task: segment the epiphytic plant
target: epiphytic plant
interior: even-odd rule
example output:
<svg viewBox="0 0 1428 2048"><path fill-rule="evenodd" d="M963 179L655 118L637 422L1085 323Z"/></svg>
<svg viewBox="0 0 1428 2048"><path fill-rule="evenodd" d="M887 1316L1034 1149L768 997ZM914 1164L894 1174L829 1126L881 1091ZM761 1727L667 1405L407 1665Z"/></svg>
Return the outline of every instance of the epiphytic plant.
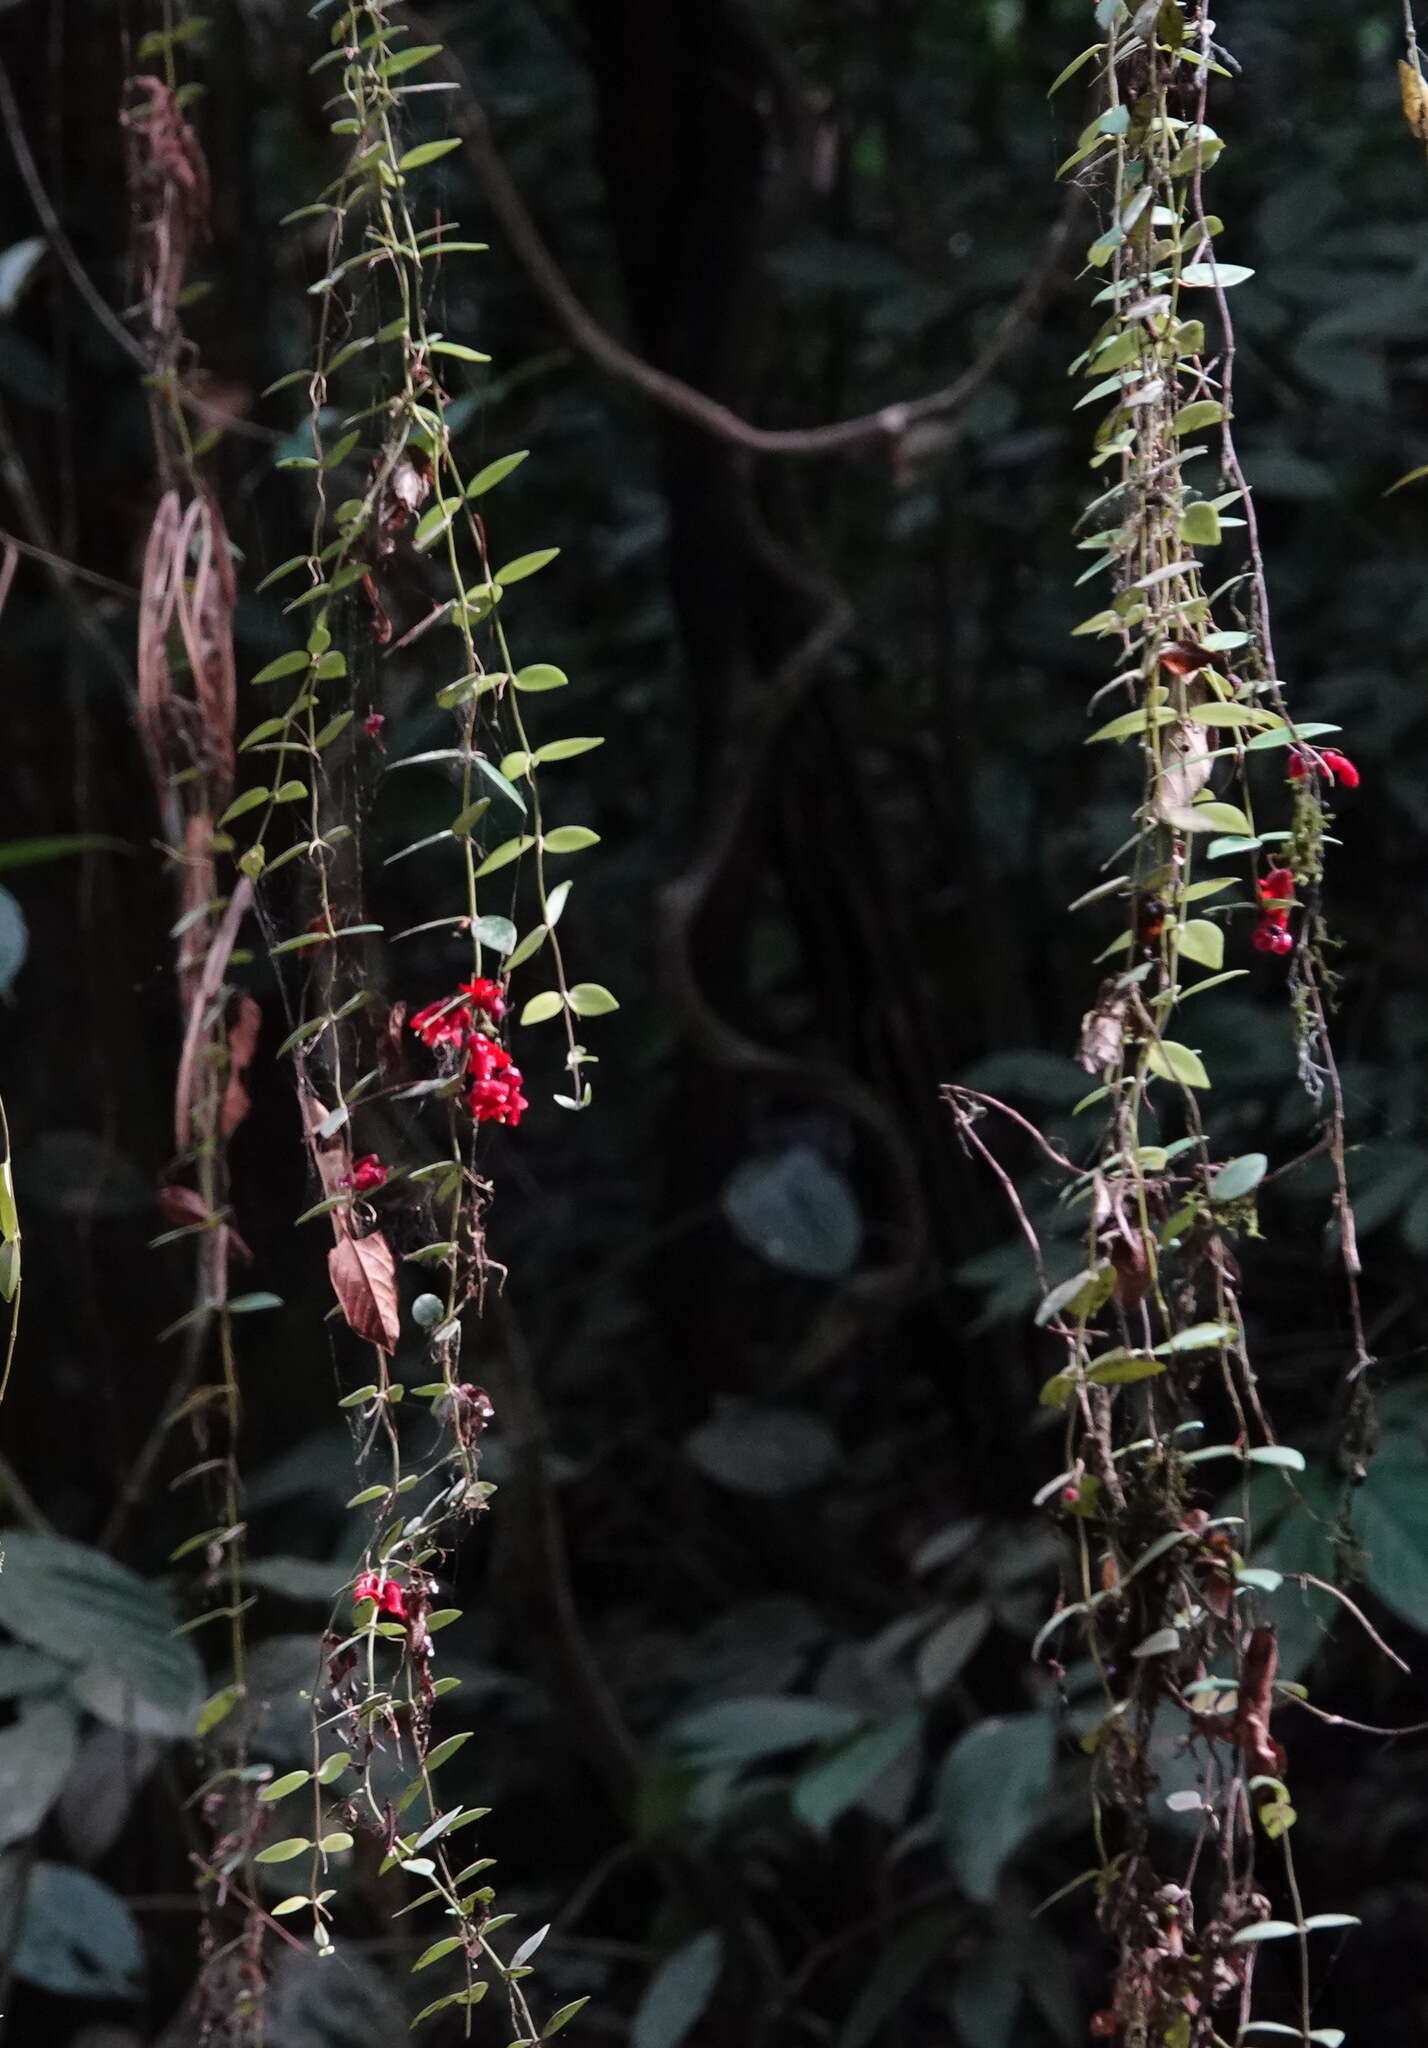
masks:
<svg viewBox="0 0 1428 2048"><path fill-rule="evenodd" d="M494 1976L503 1985L519 2040L553 2033L583 2000L537 2026L522 1988L535 1940L501 1956L489 1888L455 1841L484 1811L442 1802L435 1774L468 1737L433 1737L431 1709L458 1681L433 1671L434 1634L458 1615L438 1605L439 1569L460 1525L483 1508L492 1488L479 1477L480 1439L494 1411L485 1390L464 1375L463 1352L494 1276L485 1243L487 1125L519 1126L526 1084L507 1044L510 974L540 954L551 959L553 986L523 1002L521 1024L564 1018L566 1084L556 1101L575 1111L591 1100L577 1022L617 1007L605 987L569 980L557 928L571 887L550 866L596 842L588 828L547 823L541 771L600 744L592 737L536 741L527 730L524 698L564 686L565 674L547 662L516 664L505 622L506 591L545 568L557 551L545 548L493 567L481 502L524 458L516 452L465 476L452 447L447 379L484 355L432 324L444 270L480 249L441 223L419 227L414 198L424 171L460 145L453 137L414 141L402 128L437 46L412 43L395 7L372 0L342 10L313 72L334 84L332 131L345 142L346 162L320 200L294 217L324 224L311 365L287 380L308 389L311 452L283 458L313 489L311 543L267 580L303 583L285 609L305 639L254 678L292 690L286 706L245 734L239 752L267 763L265 777L228 804L221 826L257 825L236 865L253 885L291 1016L287 1041L321 1199L302 1221L325 1215L335 1236L327 1264L341 1316L371 1351L375 1374L341 1398L357 1427L361 1457L378 1463L350 1504L373 1512L360 1570L324 1642L314 1684L312 1765L262 1786L259 1805L310 1810L308 1828L257 1847L258 1865L303 1863L306 1886L274 1907L276 1917L307 1914L319 1953L332 1947L333 1900L355 1827L381 1833L387 1869L422 1883L401 1909L439 1908L436 1935L414 1967L458 1961L461 1978L421 2014L476 2005ZM466 974L411 1016L395 1002L376 1028L369 923L362 908L361 825L374 779L417 765L451 774L455 814L433 842L454 852L460 907L398 939L439 929L467 946ZM451 745L388 761L374 665L430 636L455 650L434 696L455 726ZM404 1328L396 1250L381 1209L400 1188L427 1226L404 1257L431 1278L409 1307L427 1354L427 1378L411 1388L391 1370ZM407 1165L382 1148L354 1158L351 1133L363 1120L408 1115L418 1104L440 1113L441 1156ZM388 576L397 558L439 566L440 588L414 620L398 622ZM437 1446L412 1463L400 1421L408 1391L438 1427ZM523 936L513 917L529 872L536 916ZM287 847L273 845L288 818L299 821Z"/></svg>
<svg viewBox="0 0 1428 2048"><path fill-rule="evenodd" d="M1270 1715L1303 1690L1278 1683L1274 1601L1282 1575L1246 1564L1264 1483L1292 1487L1305 1459L1277 1438L1253 1365L1235 1241L1257 1232L1256 1200L1271 1174L1264 1154L1220 1158L1206 1103L1213 1079L1185 1031L1217 987L1253 971L1286 987L1303 1083L1321 1117L1314 1154L1332 1160L1347 1353L1349 1469L1363 1470L1369 1395L1341 1087L1329 1035L1334 949L1321 902L1332 805L1360 779L1348 755L1323 743L1336 727L1295 722L1276 661L1255 507L1233 440L1235 342L1228 294L1253 274L1217 253L1225 223L1207 209L1204 183L1226 144L1207 119L1211 80L1226 73L1204 0L1131 7L1099 0L1097 41L1056 82L1094 65L1099 107L1063 168L1100 194L1103 220L1087 256L1102 324L1070 371L1091 381L1077 405L1103 405L1091 460L1106 482L1082 517L1085 580L1110 579L1110 599L1074 630L1109 645L1116 671L1092 702L1115 711L1089 737L1132 754L1136 794L1129 836L1105 864L1118 870L1071 906L1119 905L1123 926L1099 956L1108 969L1084 1022L1078 1058L1096 1084L1078 1107L1099 1129L1076 1161L1036 1137L1064 1181L1061 1200L1084 1215L1084 1270L1045 1293L1036 1320L1062 1354L1040 1400L1066 1415L1063 1467L1037 1496L1067 1531L1070 1593L1037 1637L1038 1656L1083 1641L1102 1696L1102 1713L1081 1746L1090 1754L1100 1920L1116 1946L1112 1989L1091 2030L1128 2048L1223 2048L1275 2033L1328 2048L1342 2036L1312 2026L1310 1944L1346 1916L1305 1913L1294 1871L1288 1764ZM1252 1992L1262 1945L1282 1938L1300 1951L1295 2024L1257 2017ZM1173 1871L1163 1863L1161 1768L1176 1748L1195 1760L1195 1784L1172 1794L1171 1810L1192 1818L1189 1846ZM979 1128L989 1102L953 1088L947 1095L964 1137L1012 1188ZM1239 1481L1222 1507L1205 1487L1230 1469ZM1219 575L1209 565L1239 536L1241 560ZM1226 1441L1201 1441L1209 1417L1230 1419Z"/></svg>

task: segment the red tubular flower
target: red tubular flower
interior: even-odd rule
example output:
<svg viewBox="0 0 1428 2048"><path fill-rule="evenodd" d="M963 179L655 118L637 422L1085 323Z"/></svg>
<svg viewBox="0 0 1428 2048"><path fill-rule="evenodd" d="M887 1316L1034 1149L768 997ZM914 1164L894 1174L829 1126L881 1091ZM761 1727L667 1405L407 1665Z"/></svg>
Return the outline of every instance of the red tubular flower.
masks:
<svg viewBox="0 0 1428 2048"><path fill-rule="evenodd" d="M376 1154L366 1156L355 1162L351 1174L343 1177L341 1184L352 1188L355 1192L362 1193L382 1187L388 1178L387 1170Z"/></svg>
<svg viewBox="0 0 1428 2048"><path fill-rule="evenodd" d="M396 1581L369 1570L359 1576L354 1587L353 1605L365 1600L373 1601L379 1611L405 1620L405 1604L403 1588Z"/></svg>
<svg viewBox="0 0 1428 2048"><path fill-rule="evenodd" d="M467 1103L476 1122L495 1121L515 1127L529 1104L521 1093L522 1075L504 1048L485 1034L476 1031L471 1037L468 1053L472 1084Z"/></svg>
<svg viewBox="0 0 1428 2048"><path fill-rule="evenodd" d="M1257 893L1262 904L1268 905L1277 903L1286 906L1292 901L1295 884L1295 876L1293 870L1287 867L1274 867L1269 869L1257 884ZM1282 922L1287 911L1283 909L1271 912L1267 910L1265 914L1277 918Z"/></svg>
<svg viewBox="0 0 1428 2048"><path fill-rule="evenodd" d="M499 983L486 978L477 978L470 983L459 985L461 993L469 997L472 1008L482 1012L496 1022L500 1022L506 1013L506 1003Z"/></svg>
<svg viewBox="0 0 1428 2048"><path fill-rule="evenodd" d="M427 1006L409 1018L409 1026L429 1048L435 1048L447 1044L464 1045L472 1027L471 1013L467 1005L451 997Z"/></svg>
<svg viewBox="0 0 1428 2048"><path fill-rule="evenodd" d="M1252 943L1256 949L1278 955L1287 954L1293 950L1295 940L1284 924L1265 918L1252 933Z"/></svg>
<svg viewBox="0 0 1428 2048"><path fill-rule="evenodd" d="M386 721L385 715L379 712L372 712L363 720L363 728L369 738L380 745L382 735Z"/></svg>
<svg viewBox="0 0 1428 2048"><path fill-rule="evenodd" d="M1296 748L1291 751L1288 769L1289 775L1295 779L1302 779L1314 771L1322 773L1330 783L1341 782L1347 788L1357 788L1361 780L1360 772L1349 758L1336 749L1326 749L1315 752L1302 748Z"/></svg>

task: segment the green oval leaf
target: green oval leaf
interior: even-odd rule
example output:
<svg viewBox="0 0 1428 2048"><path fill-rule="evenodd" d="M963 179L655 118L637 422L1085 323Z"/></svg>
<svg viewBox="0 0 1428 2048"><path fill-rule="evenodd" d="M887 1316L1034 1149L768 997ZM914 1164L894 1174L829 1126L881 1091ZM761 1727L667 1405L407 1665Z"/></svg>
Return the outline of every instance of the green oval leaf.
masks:
<svg viewBox="0 0 1428 2048"><path fill-rule="evenodd" d="M467 485L465 494L469 500L483 495L510 474L526 459L529 450L523 450L495 460L483 467Z"/></svg>
<svg viewBox="0 0 1428 2048"><path fill-rule="evenodd" d="M285 1839L270 1845L256 1853L254 1861L261 1864L275 1864L292 1860L313 1848L312 1842L306 1838L295 1837Z"/></svg>
<svg viewBox="0 0 1428 2048"><path fill-rule="evenodd" d="M557 546L533 551L517 558L493 573L492 581L503 587L533 575L554 560L561 551Z"/></svg>
<svg viewBox="0 0 1428 2048"><path fill-rule="evenodd" d="M528 1000L521 1011L520 1022L522 1026L533 1025L550 1019L561 1013L565 1006L565 999L559 991L551 990L536 995Z"/></svg>
<svg viewBox="0 0 1428 2048"><path fill-rule="evenodd" d="M461 147L461 138L455 137L420 144L409 150L399 159L397 167L400 172L409 172L441 159Z"/></svg>
<svg viewBox="0 0 1428 2048"><path fill-rule="evenodd" d="M1152 1073L1183 1086L1198 1089L1208 1089L1211 1084L1199 1055L1190 1048L1174 1041L1160 1041L1147 1047L1147 1066Z"/></svg>
<svg viewBox="0 0 1428 2048"><path fill-rule="evenodd" d="M1209 1184L1209 1197L1212 1203L1223 1204L1235 1201L1250 1193L1263 1179L1268 1167L1267 1155L1257 1152L1240 1156L1228 1162L1215 1173Z"/></svg>
<svg viewBox="0 0 1428 2048"><path fill-rule="evenodd" d="M609 990L601 985L587 982L574 984L569 991L569 1006L576 1015L586 1017L602 1015L620 1009L618 1001Z"/></svg>
<svg viewBox="0 0 1428 2048"><path fill-rule="evenodd" d="M261 1787L257 1794L259 1803L268 1803L278 1800L310 1782L312 1773L304 1769L292 1771Z"/></svg>
<svg viewBox="0 0 1428 2048"><path fill-rule="evenodd" d="M272 793L269 787L265 785L246 790L230 804L218 821L220 828L266 802Z"/></svg>

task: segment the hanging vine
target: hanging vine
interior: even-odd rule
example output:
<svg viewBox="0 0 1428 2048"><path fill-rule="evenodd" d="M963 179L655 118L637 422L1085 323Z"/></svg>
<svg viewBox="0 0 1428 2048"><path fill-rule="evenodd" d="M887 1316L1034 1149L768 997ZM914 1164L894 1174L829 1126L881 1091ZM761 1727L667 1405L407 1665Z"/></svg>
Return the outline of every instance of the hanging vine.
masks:
<svg viewBox="0 0 1428 2048"><path fill-rule="evenodd" d="M364 1481L348 1505L371 1512L360 1568L324 1639L312 1691L312 1764L263 1784L256 1802L277 1823L253 1855L257 1865L302 1865L304 1885L272 1908L275 1921L305 1916L318 1953L330 1953L343 1864L360 1827L379 1834L406 1913L434 1909L433 1937L413 1968L455 1963L460 1977L418 2016L479 2003L493 1980L502 1986L517 2041L548 2037L585 2002L578 1999L538 2026L523 1989L539 1934L502 1955L484 1856L469 1861L454 1844L486 1811L443 1801L436 1774L469 1736L433 1737L432 1708L459 1680L437 1676L435 1634L459 1615L440 1601L442 1564L462 1525L487 1504L479 1451L493 1404L463 1365L489 1288L502 1278L486 1252L487 1126L518 1127L529 1102L510 1044L512 974L529 960L549 961L548 982L520 1005L521 1026L563 1020L562 1108L582 1110L592 1096L579 1022L618 1007L603 985L570 980L558 928L571 886L552 867L597 842L585 826L547 822L542 770L598 746L595 737L537 740L527 728L526 699L566 685L554 664L517 661L506 626L506 593L554 560L544 548L494 567L481 501L525 459L522 450L463 473L448 418L450 366L485 363L482 353L433 325L446 267L480 251L445 221L419 227L414 201L425 170L461 145L456 138L410 139L405 120L438 45L412 43L395 7L375 0L342 10L313 72L333 84L332 129L347 159L322 198L290 219L323 223L311 365L279 383L306 387L310 452L282 458L313 490L309 547L266 580L301 586L284 609L303 642L267 664L253 681L289 694L239 742L264 777L229 802L218 824L247 835L236 865L258 894L259 915L289 1013L287 1038L319 1199L299 1221L325 1219L334 1234L327 1265L339 1312L370 1358L366 1379L344 1392ZM363 889L363 819L383 776L420 765L450 776L456 796L449 826L419 844L451 852L454 907L391 942L439 931L466 946L465 971L408 1017L406 1001L380 1004ZM378 679L383 656L421 644L452 649L434 700L453 720L451 744L388 761ZM400 623L390 569L428 563L428 607ZM412 1388L392 1368L406 1326L425 1344L427 1374ZM414 1457L401 1403L424 1402L437 1439ZM428 1278L404 1313L397 1249ZM422 1157L421 1113L441 1130L436 1156ZM352 1136L367 1118L379 1143L358 1157Z"/></svg>
<svg viewBox="0 0 1428 2048"><path fill-rule="evenodd" d="M961 1133L1008 1191L1043 1280L1037 1323L1061 1354L1040 1401L1066 1415L1063 1468L1037 1495L1067 1532L1069 1592L1036 1639L1038 1657L1081 1639L1099 1677L1102 1717L1088 1736L1100 1918L1116 1949L1113 1983L1091 2032L1133 2048L1224 2048L1274 2034L1334 2048L1343 2035L1312 2024L1312 1944L1347 1916L1305 1912L1294 1869L1289 1761L1271 1718L1304 1690L1278 1682L1274 1604L1283 1576L1251 1565L1253 1479L1291 1489L1306 1460L1276 1437L1251 1357L1235 1242L1255 1233L1266 1156L1220 1157L1205 1109L1212 1078L1190 1038L1200 1000L1251 971L1282 988L1320 1134L1306 1156L1330 1158L1346 1344L1344 1472L1361 1478L1373 1431L1341 1087L1329 1033L1336 951L1321 899L1339 799L1360 781L1332 726L1293 718L1275 656L1265 567L1254 504L1233 438L1235 342L1228 294L1253 274L1217 252L1225 224L1205 206L1204 183L1226 145L1207 120L1212 79L1229 75L1203 0L1166 0L1136 9L1102 0L1094 12L1103 35L1055 83L1095 66L1099 109L1063 168L1101 195L1102 224L1086 256L1102 323L1070 373L1090 382L1077 406L1104 404L1090 465L1109 474L1082 517L1085 582L1107 577L1113 595L1074 631L1109 647L1116 671L1092 700L1105 717L1087 741L1131 754L1138 793L1129 836L1106 865L1117 870L1070 906L1115 905L1123 914L1077 1055L1096 1084L1077 1107L1098 1129L1076 1160L1030 1133L1063 1180L1061 1201L1084 1216L1084 1269L1049 1287L1035 1230L987 1140L985 1118L1003 1106L963 1088L946 1091ZM1257 2016L1254 1974L1266 1942L1298 1945L1294 2024ZM1195 1760L1196 1787L1171 1799L1194 1829L1179 1867L1165 1869L1159 1763L1177 1746ZM1241 561L1221 576L1210 570L1215 550L1239 543ZM1233 1419L1227 1441L1200 1440L1215 1415ZM1206 1489L1238 1475L1226 1514Z"/></svg>
<svg viewBox="0 0 1428 2048"><path fill-rule="evenodd" d="M219 437L215 429L195 434L190 409L195 352L182 326L192 256L208 233L209 182L204 153L184 110L200 88L178 84L177 57L196 24L171 19L139 41L137 63L160 65L128 79L123 110L138 309L159 494L143 558L136 667L138 728L159 802L163 838L176 883L175 978L183 1029L174 1100L173 1156L159 1199L172 1230L156 1241L193 1248L193 1307L162 1335L180 1343L180 1360L160 1419L130 1474L104 1540L115 1543L136 1506L170 1430L185 1422L192 1428L197 1458L175 1484L194 1488L206 1501L205 1526L176 1547L174 1563L202 1559L196 1614L184 1626L203 1637L216 1623L226 1644L230 1682L201 1709L196 1730L211 1772L199 1800L209 1839L192 1855L202 1907L200 2014L205 2038L240 2043L261 2041L264 1920L253 1854L257 1818L243 1721L215 1735L246 1691L244 1536L238 1459L241 1407L234 1315L268 1300L231 1294L231 1268L248 1257L230 1208L228 1141L249 1110L243 1075L255 1052L261 1019L257 1003L230 980L237 939L253 893L246 878L224 894L218 869L226 848L217 824L233 793L237 691L232 622L237 592L231 544L204 458Z"/></svg>

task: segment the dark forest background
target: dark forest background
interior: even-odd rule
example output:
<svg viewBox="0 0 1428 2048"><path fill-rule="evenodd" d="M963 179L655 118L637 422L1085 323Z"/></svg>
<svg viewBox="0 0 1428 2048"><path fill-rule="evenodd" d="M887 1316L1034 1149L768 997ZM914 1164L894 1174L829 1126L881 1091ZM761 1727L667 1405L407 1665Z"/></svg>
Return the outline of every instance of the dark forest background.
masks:
<svg viewBox="0 0 1428 2048"><path fill-rule="evenodd" d="M559 545L540 587L542 653L572 675L576 725L608 743L563 771L573 811L601 832L568 921L578 968L617 989L590 1116L562 1116L531 1053L532 1113L496 1150L492 1251L511 1271L480 1365L499 1415L486 1471L502 1488L464 1553L442 1667L466 1678L463 1798L480 1798L505 1907L552 1929L540 1962L553 1998L595 1994L578 2027L648 2048L786 2043L1033 2048L1080 2042L1104 1981L1089 1887L1030 1914L1089 1865L1079 1668L1057 1685L1027 1654L1056 1591L1057 1537L1031 1501L1057 1463L1032 1273L996 1186L959 1149L938 1085L956 1078L999 1094L1074 1147L1085 1078L1070 1057L1111 913L1066 913L1120 840L1129 790L1113 749L1083 749L1086 698L1106 677L1074 584L1090 431L1065 368L1089 335L1082 212L1058 246L1056 169L1086 118L1081 79L1047 105L1047 85L1092 33L1080 0L472 0L430 9L567 284L611 337L765 429L805 429L946 387L1025 293L1015 341L960 410L831 453L761 452L691 423L578 345L495 218L470 152L440 165L439 204L493 246L449 285L442 325L491 353L462 394L463 459L533 451L490 506L500 554ZM1286 1658L1324 1707L1386 1725L1422 1719L1428 1600L1428 873L1428 498L1384 490L1428 454L1428 168L1396 109L1397 11L1322 0L1226 1L1220 30L1244 71L1215 93L1224 253L1257 273L1237 295L1239 443L1262 506L1281 665L1301 715L1337 721L1364 780L1342 804L1331 894L1344 940L1340 1023L1382 1435L1355 1507L1364 1612L1416 1673L1406 1678L1320 1603L1286 1608ZM153 1578L188 1532L174 1441L140 1501L125 1492L174 1366L158 1335L189 1303L182 1254L154 1249L178 1035L157 820L132 719L133 603L27 557L3 613L4 841L93 833L114 847L10 868L0 900L0 1061L26 1232L25 1325L3 1421L5 1519L99 1546ZM215 171L214 233L188 322L229 431L215 465L241 561L240 674L288 644L261 575L305 544L304 483L272 462L301 421L301 392L256 395L303 359L316 245L279 221L333 174L307 10L286 0L218 0L194 49L195 121ZM353 1557L351 1439L337 1412L320 1224L291 1228L310 1199L275 995L261 955L244 972L266 1015L250 1117L235 1139L236 1207L259 1287L285 1304L242 1329L262 1755L286 1769L314 1634ZM127 1734L97 1714L35 1848L0 1817L13 2041L177 2048L196 1935L186 1867L187 1753L164 1726ZM0 187L0 526L132 590L155 491L140 382L41 235L11 151ZM1305 1895L1365 1925L1316 1951L1320 2019L1365 2048L1419 2048L1428 2034L1428 1752L1283 1714ZM1332 1576L1345 1340L1321 1185L1310 1171L1264 1195L1264 1239L1243 1246L1261 1370L1281 1429L1312 1461L1299 1489L1273 1474L1261 1561ZM9 0L0 31L18 121L84 270L116 309L129 290L118 100L124 38L149 25L130 0ZM1276 973L1238 937L1239 981L1197 1015L1222 1148L1286 1157L1310 1128ZM412 1955L360 1872L333 1964L281 1960L272 2040L289 2048L381 2048L406 2038ZM441 863L379 861L447 819L445 785L418 772L369 793L374 915L393 931L435 916ZM1025 1812L956 1745L991 1716L1053 1717L1056 1771ZM422 643L376 671L392 753L440 744ZM0 1695L19 1710L44 1690L22 1652L47 1589L6 1574ZM428 1002L456 960L426 936L382 956L384 993ZM1082 1263L1029 1150L1002 1144L1033 1214Z"/></svg>

